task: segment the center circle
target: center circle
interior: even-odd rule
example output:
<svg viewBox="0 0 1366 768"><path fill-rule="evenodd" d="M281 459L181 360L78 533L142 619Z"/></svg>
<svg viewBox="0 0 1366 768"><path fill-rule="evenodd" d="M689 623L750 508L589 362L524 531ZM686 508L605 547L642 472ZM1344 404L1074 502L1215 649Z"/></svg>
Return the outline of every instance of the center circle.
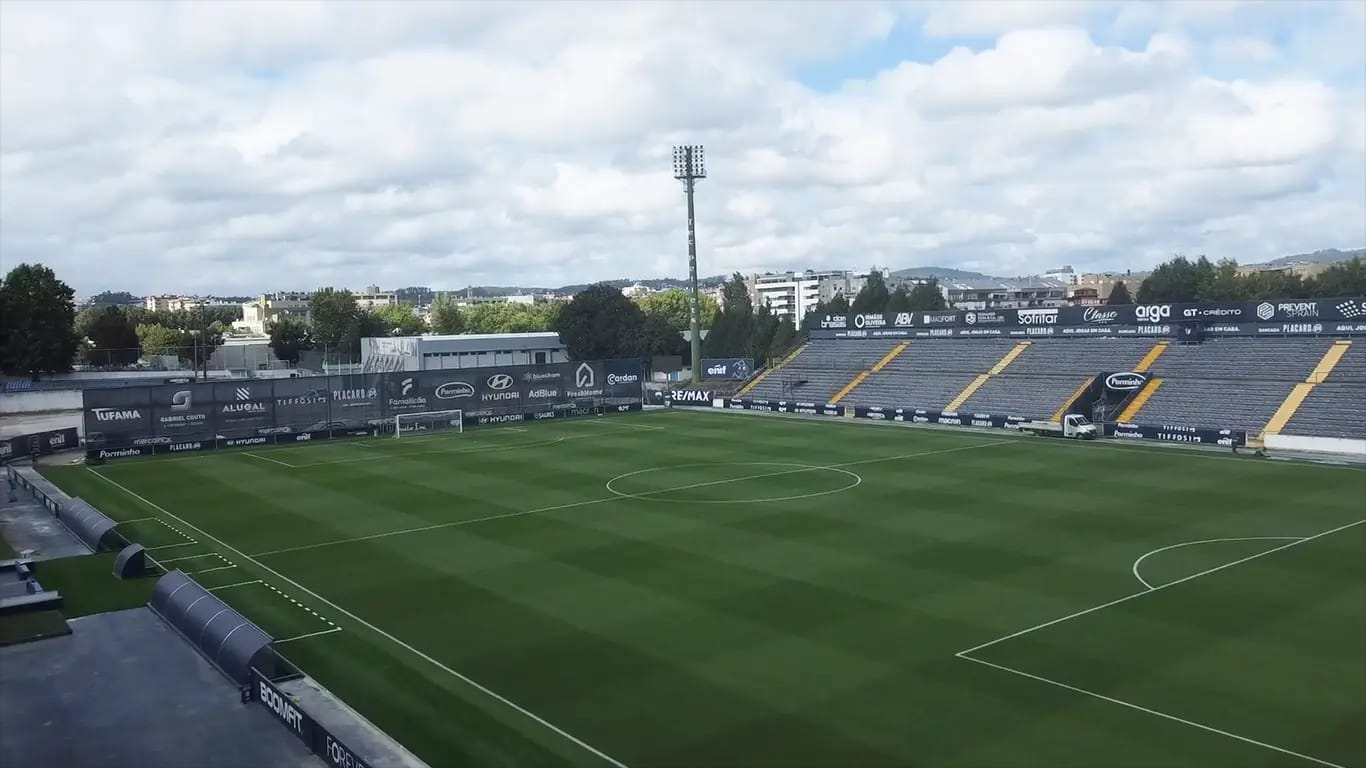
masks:
<svg viewBox="0 0 1366 768"><path fill-rule="evenodd" d="M689 463L646 468L618 475L606 481L606 490L619 497L663 503L710 504L762 503L806 499L848 491L862 483L862 476L841 468L782 462L713 462L709 463ZM780 484L785 477L815 473L825 473L843 476L844 484L839 487L818 491L751 498L708 499L664 498L662 494L707 488L715 488L748 481L772 479ZM624 491L617 487L621 482L634 477L669 471L705 467L756 467L756 471L738 476L707 480L634 492Z"/></svg>

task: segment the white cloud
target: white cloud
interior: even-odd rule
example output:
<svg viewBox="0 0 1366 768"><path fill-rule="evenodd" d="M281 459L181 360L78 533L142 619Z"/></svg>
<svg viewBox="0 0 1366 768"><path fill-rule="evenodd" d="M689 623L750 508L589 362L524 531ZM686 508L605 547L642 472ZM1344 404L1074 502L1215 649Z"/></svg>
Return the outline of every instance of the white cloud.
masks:
<svg viewBox="0 0 1366 768"><path fill-rule="evenodd" d="M1366 245L1366 18L1357 4L1113 3L777 4L371 4L289 3L267 17L236 4L0 4L0 262L47 262L80 290L252 292L323 285L560 284L687 272L682 187L670 174L671 143L706 143L710 175L698 189L699 262L706 275L736 270L934 264L1016 275L1055 266L1140 267L1178 250L1251 260L1320 247ZM908 24L949 49L932 60L903 60L871 74L850 68L864 46L894 46ZM833 93L807 89L793 74L825 66L841 73Z"/></svg>

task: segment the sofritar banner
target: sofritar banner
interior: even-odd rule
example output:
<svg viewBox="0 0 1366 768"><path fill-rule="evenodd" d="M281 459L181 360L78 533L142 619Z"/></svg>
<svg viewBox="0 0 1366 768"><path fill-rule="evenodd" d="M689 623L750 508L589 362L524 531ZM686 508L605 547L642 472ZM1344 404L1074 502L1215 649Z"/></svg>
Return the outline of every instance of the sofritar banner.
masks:
<svg viewBox="0 0 1366 768"><path fill-rule="evenodd" d="M714 359L702 358L702 371L705 379L724 379L743 380L749 378L754 369L753 359Z"/></svg>

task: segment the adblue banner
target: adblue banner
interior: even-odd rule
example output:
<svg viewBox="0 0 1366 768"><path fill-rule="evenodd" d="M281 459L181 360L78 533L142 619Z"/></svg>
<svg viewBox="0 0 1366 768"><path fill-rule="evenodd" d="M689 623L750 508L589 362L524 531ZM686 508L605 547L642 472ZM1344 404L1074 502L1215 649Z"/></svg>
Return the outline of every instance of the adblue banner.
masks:
<svg viewBox="0 0 1366 768"><path fill-rule="evenodd" d="M895 336L892 331L916 328L941 328L946 329L979 328L1144 326L1199 321L1234 323L1366 322L1366 297L1350 298L1288 300L1249 302L1161 303L1144 304L1046 307L1014 309L922 311L891 314L811 315L806 322L808 330L862 332L868 337Z"/></svg>
<svg viewBox="0 0 1366 768"><path fill-rule="evenodd" d="M753 359L730 359L702 358L702 371L705 379L722 379L745 380L751 375L754 369Z"/></svg>

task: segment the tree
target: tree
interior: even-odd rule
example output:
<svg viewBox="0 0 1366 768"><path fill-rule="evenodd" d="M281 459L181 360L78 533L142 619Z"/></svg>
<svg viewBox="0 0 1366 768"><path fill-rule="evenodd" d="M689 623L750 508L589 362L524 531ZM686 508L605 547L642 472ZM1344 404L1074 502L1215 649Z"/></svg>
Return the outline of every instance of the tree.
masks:
<svg viewBox="0 0 1366 768"><path fill-rule="evenodd" d="M752 340L755 323L755 316L752 303L743 276L736 272L723 286L722 308L716 317L703 344L704 355L708 357L743 357L752 355Z"/></svg>
<svg viewBox="0 0 1366 768"><path fill-rule="evenodd" d="M88 340L87 358L93 366L125 366L134 364L138 361L140 343L135 327L119 306L107 305L101 308L92 307L83 311L76 316L76 330L79 335Z"/></svg>
<svg viewBox="0 0 1366 768"><path fill-rule="evenodd" d="M354 296L349 290L338 290L331 288L323 288L314 292L309 299L309 310L313 330L312 334L315 344L322 347L325 355L334 360L359 350L359 313Z"/></svg>
<svg viewBox="0 0 1366 768"><path fill-rule="evenodd" d="M179 358L188 363L196 370L207 369L209 360L217 349L222 346L224 334L226 329L221 322L216 321L204 327L179 330Z"/></svg>
<svg viewBox="0 0 1366 768"><path fill-rule="evenodd" d="M675 330L690 329L691 290L682 289L668 289L644 296L637 300L645 314L656 314L664 316ZM705 329L710 327L719 308L716 299L706 294L700 294L700 326Z"/></svg>
<svg viewBox="0 0 1366 768"><path fill-rule="evenodd" d="M393 335L410 336L419 335L426 330L425 324L416 314L412 307L404 304L393 304L376 309L374 313L387 329L383 335Z"/></svg>
<svg viewBox="0 0 1366 768"><path fill-rule="evenodd" d="M1124 281L1117 281L1112 288L1106 303L1113 306L1124 305L1129 305L1133 303L1127 287Z"/></svg>
<svg viewBox="0 0 1366 768"><path fill-rule="evenodd" d="M1192 302L1198 300L1211 284L1215 275L1214 265L1204 256L1193 262L1181 254L1159 265L1141 285L1138 291L1137 302L1143 304Z"/></svg>
<svg viewBox="0 0 1366 768"><path fill-rule="evenodd" d="M786 317L780 319L766 354L760 360L777 358L786 353L796 340L796 330L790 320Z"/></svg>
<svg viewBox="0 0 1366 768"><path fill-rule="evenodd" d="M0 285L0 325L4 330L4 346L0 353L0 370L9 375L29 375L70 371L79 342L74 327L75 314L72 289L59 279L51 269L38 265L21 264L11 270Z"/></svg>
<svg viewBox="0 0 1366 768"><path fill-rule="evenodd" d="M686 359L690 352L690 345L672 324L666 315L658 313L645 313L642 321L639 341L635 347L637 356L676 356Z"/></svg>
<svg viewBox="0 0 1366 768"><path fill-rule="evenodd" d="M891 294L883 314L894 317L897 314L913 311L909 293L905 286L901 285L896 288Z"/></svg>
<svg viewBox="0 0 1366 768"><path fill-rule="evenodd" d="M306 322L299 318L285 316L271 323L268 329L270 338L269 346L277 359L296 365L302 352L313 349L311 330Z"/></svg>
<svg viewBox="0 0 1366 768"><path fill-rule="evenodd" d="M909 294L909 302L912 311L934 311L948 309L944 294L940 289L937 279L930 279L929 281L915 284Z"/></svg>
<svg viewBox="0 0 1366 768"><path fill-rule="evenodd" d="M455 301L448 296L443 294L434 301L431 307L429 319L432 330L439 334L458 334L466 331L466 321Z"/></svg>
<svg viewBox="0 0 1366 768"><path fill-rule="evenodd" d="M579 292L558 315L556 328L571 357L582 360L605 359L641 356L639 347L645 315L637 305L625 297L619 289L600 283Z"/></svg>
<svg viewBox="0 0 1366 768"><path fill-rule="evenodd" d="M847 298L841 293L836 295L827 303L824 314L841 315L850 313L850 304Z"/></svg>
<svg viewBox="0 0 1366 768"><path fill-rule="evenodd" d="M1349 261L1339 262L1328 267L1311 281L1313 295L1320 298L1354 297L1366 296L1366 261L1359 256Z"/></svg>
<svg viewBox="0 0 1366 768"><path fill-rule="evenodd" d="M107 306L125 306L141 304L141 300L129 293L124 291L115 292L109 291L104 291L91 297L89 304L92 307L101 308Z"/></svg>
<svg viewBox="0 0 1366 768"><path fill-rule="evenodd" d="M182 338L181 332L160 324L140 324L135 328L142 354L145 357L172 355L178 356Z"/></svg>
<svg viewBox="0 0 1366 768"><path fill-rule="evenodd" d="M1239 301L1252 298L1253 281L1245 278L1239 274L1237 262L1230 259L1221 259L1214 268L1207 282L1201 288L1199 299L1203 301Z"/></svg>
<svg viewBox="0 0 1366 768"><path fill-rule="evenodd" d="M854 314L882 313L890 301L890 294L881 272L872 269L866 277L864 285L855 298L850 311Z"/></svg>

